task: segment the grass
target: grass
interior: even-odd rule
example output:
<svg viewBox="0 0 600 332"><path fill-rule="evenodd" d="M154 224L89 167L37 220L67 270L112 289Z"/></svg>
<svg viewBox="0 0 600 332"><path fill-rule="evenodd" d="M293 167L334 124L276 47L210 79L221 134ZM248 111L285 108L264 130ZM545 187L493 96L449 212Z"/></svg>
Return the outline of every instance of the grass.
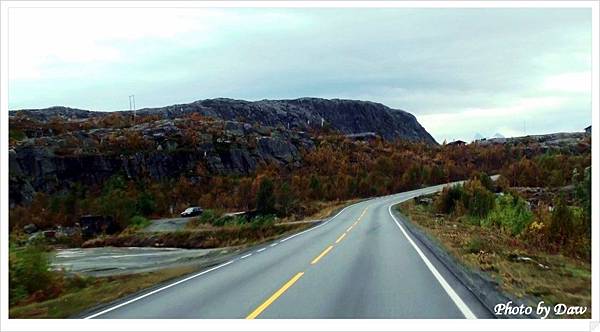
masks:
<svg viewBox="0 0 600 332"><path fill-rule="evenodd" d="M10 307L9 314L9 318L67 318L102 303L110 302L152 286L190 273L195 270L191 267L178 267L158 271L124 276L96 278L89 286L84 288L67 290L57 298L41 302L17 304Z"/></svg>
<svg viewBox="0 0 600 332"><path fill-rule="evenodd" d="M256 224L252 223L241 225L229 225L207 229L187 229L175 232L155 233L127 233L111 236L101 237L87 241L83 245L83 247L101 247L105 246L128 247L173 247L193 249L204 249L250 245L271 240L288 233L298 231L308 227L302 224L288 224L284 225L270 224Z"/></svg>
<svg viewBox="0 0 600 332"><path fill-rule="evenodd" d="M457 219L444 214L436 214L432 206L417 205L412 199L399 205L398 209L415 224L438 240L448 252L466 267L482 271L497 280L502 290L517 297L531 296L539 298L550 304L564 303L569 306L587 306L589 310L583 315L570 318L591 318L591 267L589 262L559 255L554 255L534 249L518 237L504 233L493 227L481 227L467 220ZM536 262L517 261L518 256L529 257ZM549 268L540 267L537 263L547 266Z"/></svg>

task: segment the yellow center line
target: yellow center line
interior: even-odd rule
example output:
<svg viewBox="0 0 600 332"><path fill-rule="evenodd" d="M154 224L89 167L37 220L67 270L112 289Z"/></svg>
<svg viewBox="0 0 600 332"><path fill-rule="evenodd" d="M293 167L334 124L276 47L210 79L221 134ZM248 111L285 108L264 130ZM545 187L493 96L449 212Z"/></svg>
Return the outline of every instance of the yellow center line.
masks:
<svg viewBox="0 0 600 332"><path fill-rule="evenodd" d="M346 235L345 231L335 242L336 244L340 242Z"/></svg>
<svg viewBox="0 0 600 332"><path fill-rule="evenodd" d="M311 260L311 264L315 264L331 250L333 249L333 246L330 245L319 255L312 261Z"/></svg>
<svg viewBox="0 0 600 332"><path fill-rule="evenodd" d="M293 277L262 304L246 317L246 319L254 319L259 315L276 300L302 276L305 272L299 272Z"/></svg>

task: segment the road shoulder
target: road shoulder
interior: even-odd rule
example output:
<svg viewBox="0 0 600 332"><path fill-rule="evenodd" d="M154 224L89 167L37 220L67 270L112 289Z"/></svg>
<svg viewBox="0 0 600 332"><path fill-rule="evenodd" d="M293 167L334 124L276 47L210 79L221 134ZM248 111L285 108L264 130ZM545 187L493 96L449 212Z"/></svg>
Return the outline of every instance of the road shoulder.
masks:
<svg viewBox="0 0 600 332"><path fill-rule="evenodd" d="M522 304L527 305L532 304L512 297L500 290L498 283L482 273L471 269L463 265L454 257L448 253L441 243L423 230L417 225L413 223L397 209L400 203L392 205L391 211L394 215L408 231L412 237L416 240L421 248L425 248L446 270L472 294L486 311L486 317L479 318L497 318L494 314L494 306L500 303L507 303L511 301L517 306ZM540 318L534 315L515 315L510 318Z"/></svg>

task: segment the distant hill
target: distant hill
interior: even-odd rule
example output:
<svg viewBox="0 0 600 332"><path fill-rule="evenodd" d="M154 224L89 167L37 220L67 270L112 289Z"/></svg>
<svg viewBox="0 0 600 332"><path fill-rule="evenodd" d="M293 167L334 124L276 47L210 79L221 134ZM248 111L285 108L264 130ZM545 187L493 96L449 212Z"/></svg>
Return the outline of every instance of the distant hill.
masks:
<svg viewBox="0 0 600 332"><path fill-rule="evenodd" d="M387 140L402 139L413 141L421 141L432 144L437 144L433 137L425 130L413 115L405 111L391 108L379 103L364 101L337 99L303 98L288 100L272 100L250 101L218 98L198 101L186 104L180 104L162 107L141 109L137 111L137 115L157 115L164 119L174 119L193 113L228 121L237 121L273 127L281 126L287 129L304 130L315 127L328 126L345 134L355 134L367 132L373 132ZM19 114L41 121L47 121L54 117L77 119L105 116L114 112L99 112L56 106L51 108L41 109L14 110L8 113L13 116ZM131 111L120 111L126 115Z"/></svg>

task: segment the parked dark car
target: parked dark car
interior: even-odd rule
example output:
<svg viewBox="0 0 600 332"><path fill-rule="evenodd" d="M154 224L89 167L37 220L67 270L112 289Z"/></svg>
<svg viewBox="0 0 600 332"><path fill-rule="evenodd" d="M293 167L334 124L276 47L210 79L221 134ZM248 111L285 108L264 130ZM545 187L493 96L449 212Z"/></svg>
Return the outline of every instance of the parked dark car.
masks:
<svg viewBox="0 0 600 332"><path fill-rule="evenodd" d="M203 213L203 209L199 207L190 207L188 208L179 215L182 217L191 217L200 215Z"/></svg>

